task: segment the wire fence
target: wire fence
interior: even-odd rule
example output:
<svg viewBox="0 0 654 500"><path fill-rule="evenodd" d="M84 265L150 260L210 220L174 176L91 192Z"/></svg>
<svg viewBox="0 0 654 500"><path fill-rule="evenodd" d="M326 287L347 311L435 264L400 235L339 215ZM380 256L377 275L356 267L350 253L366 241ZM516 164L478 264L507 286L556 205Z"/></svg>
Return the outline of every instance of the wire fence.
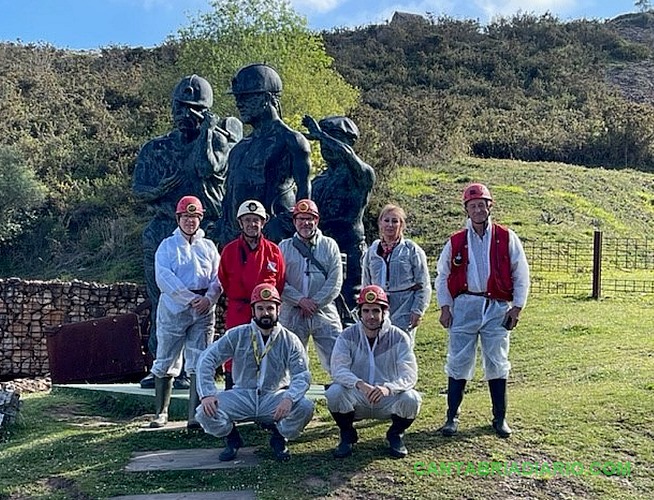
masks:
<svg viewBox="0 0 654 500"><path fill-rule="evenodd" d="M619 294L624 293L654 294L654 240L646 238L628 238L606 237L599 231L592 236L573 241L535 240L523 240L523 246L530 265L531 283L531 293L574 295L587 294L597 298L603 293ZM435 274L436 264L443 244L429 243L423 246L428 257L430 268Z"/></svg>

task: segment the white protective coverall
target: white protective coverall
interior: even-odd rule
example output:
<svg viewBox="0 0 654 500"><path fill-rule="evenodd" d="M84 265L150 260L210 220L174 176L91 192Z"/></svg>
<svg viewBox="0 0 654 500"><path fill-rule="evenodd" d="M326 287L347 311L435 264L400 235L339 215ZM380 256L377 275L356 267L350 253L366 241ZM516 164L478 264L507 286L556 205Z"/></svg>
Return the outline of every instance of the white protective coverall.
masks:
<svg viewBox="0 0 654 500"><path fill-rule="evenodd" d="M445 372L450 378L471 380L474 376L478 338L481 342L482 360L485 380L507 379L511 366L509 360L510 332L501 326L506 314L513 305L523 308L526 304L530 283L528 263L521 243L516 233L509 229L509 249L513 287L513 302L491 299L483 296L462 294L453 299L446 283L451 270L452 254L451 239L448 240L439 258L435 286L439 307L450 305L452 317L452 325L448 330L449 341ZM489 217L487 228L482 238L473 229L469 218L466 223L468 252L467 281L469 291L473 293L486 292L490 269L491 221Z"/></svg>
<svg viewBox="0 0 654 500"><path fill-rule="evenodd" d="M360 321L344 330L336 341L331 361L331 371L334 381L325 392L330 412L344 413L355 412L355 419L371 419L388 420L393 414L406 419L415 419L419 412L422 400L420 395L414 388L417 381L418 366L407 334L391 324L390 320L386 318L372 348L364 332ZM372 385L381 385L390 389L391 395L383 398L380 403L372 404L366 398L354 385L361 380Z"/></svg>
<svg viewBox="0 0 654 500"><path fill-rule="evenodd" d="M215 320L215 305L222 291L217 273L220 257L214 242L204 238L204 231L199 228L189 244L178 227L171 236L163 240L155 254L155 280L161 292L158 303L156 324L157 346L156 358L151 370L156 377L179 376L182 366L182 353L184 349L185 368L187 375L195 374L197 361L200 354L207 346L213 337ZM209 299L212 306L205 314L198 314L189 303L202 294Z"/></svg>
<svg viewBox="0 0 654 500"><path fill-rule="evenodd" d="M293 238L284 239L279 245L286 264L286 282L281 296L283 303L280 314L280 322L298 336L306 350L310 333L313 337L320 363L329 374L331 356L334 344L342 329L338 312L333 300L340 294L343 277L339 247L333 239L325 236L318 229L311 241L310 249L315 258L327 272L327 276L312 262L305 258L293 244ZM310 317L304 317L298 303L305 296L317 302L318 310Z"/></svg>
<svg viewBox="0 0 654 500"><path fill-rule="evenodd" d="M196 419L207 433L219 437L228 436L235 422L251 420L269 425L274 423L281 435L288 439L296 438L312 418L314 405L305 395L310 386L311 380L306 353L297 336L279 324L275 326L265 346L260 330L252 320L250 323L232 328L205 350L198 363L197 386L200 399L213 395L219 400L215 417L210 417L205 414L201 405L196 408ZM219 392L215 383L215 370L231 357L233 362L234 387L228 391ZM293 404L289 415L278 422L272 422L275 409L284 397L290 398ZM260 362L259 368L255 354L254 343ZM284 387L290 375L290 386Z"/></svg>
<svg viewBox="0 0 654 500"><path fill-rule="evenodd" d="M373 284L380 286L386 291L389 301L390 320L392 324L400 328L409 334L413 346L415 342L416 328L410 328L410 314L414 313L423 316L429 306L431 298L431 284L426 255L420 246L408 239L402 238L390 255L388 262L379 254L380 239L375 240L363 257L362 270L362 286Z"/></svg>

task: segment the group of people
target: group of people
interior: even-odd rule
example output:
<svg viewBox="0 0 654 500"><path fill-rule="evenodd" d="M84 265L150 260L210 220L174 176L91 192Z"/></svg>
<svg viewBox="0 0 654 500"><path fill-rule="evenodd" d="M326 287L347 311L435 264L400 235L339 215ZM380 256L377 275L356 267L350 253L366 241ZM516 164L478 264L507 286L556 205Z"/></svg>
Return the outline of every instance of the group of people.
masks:
<svg viewBox="0 0 654 500"><path fill-rule="evenodd" d="M190 376L188 426L226 439L220 460L233 460L244 443L236 424L252 419L271 432L270 445L277 461L289 460L288 440L297 437L313 417L314 404L305 396L312 380L306 350L312 336L320 364L331 378L324 395L341 437L333 453L338 459L351 455L358 436L354 421L371 418L391 421L386 434L391 457L403 458L408 452L402 437L420 412L421 396L417 391L416 332L430 303L432 287L425 252L404 234L407 214L399 205L386 204L378 217L379 238L366 247L362 219L375 179L374 171L351 149L360 132L348 117L304 118L307 135L292 130L281 120L281 80L273 67L254 63L237 71L231 87L242 121L230 116L220 120L210 112L214 94L208 82L195 74L182 79L172 93L175 130L146 144L140 151L132 185L137 198L147 203L153 218L142 234L147 288L153 305L151 338L156 354L153 366L156 411L150 427L166 426L174 378L184 371ZM448 390L446 422L441 429L444 436L455 435L466 382L473 377L478 341L493 406L493 427L501 438L512 434L506 420L509 338L528 296L529 270L520 241L513 231L490 221L493 199L486 185L470 184L462 194L467 219L466 228L452 235L439 258L434 286L441 311L440 322L449 334L447 361ZM309 140L319 141L327 169L309 182ZM216 304L221 296L226 298L225 333L214 341ZM344 326L335 302L342 292L349 307L356 310L357 322ZM226 389L219 392L215 380L222 365ZM253 127L251 133L243 138L243 122Z"/></svg>
<svg viewBox="0 0 654 500"><path fill-rule="evenodd" d="M379 216L380 238L373 243L363 257L362 289L356 301L358 321L343 330L333 302L340 290L343 273L338 244L319 230L320 213L312 199L299 200L290 212L296 234L277 245L262 234L269 217L259 200L246 200L236 212L241 235L225 246L221 254L200 228L205 209L199 199L187 195L178 202L176 213L178 228L157 248L155 275L161 291L157 317L158 353L153 367L157 412L150 425L157 427L166 424L173 377L179 373L184 350L186 369L191 378L188 425L226 439L219 460L233 460L244 443L236 424L253 420L271 432L270 445L276 460L289 460L288 440L297 437L312 418L314 405L306 396L311 380L307 351L309 336L313 336L319 361L332 378L325 391L326 403L340 432L340 440L332 454L339 459L351 455L358 437L354 422L363 419L391 420L386 434L390 455L399 459L409 454L402 438L419 413L422 399L415 389L419 372L414 351L416 330L431 300L431 285L424 250L403 235L406 224L405 212L397 205L386 205ZM463 193L463 204L467 217L466 228L451 235L439 257L435 287L441 312L439 321L449 334L447 361L448 390L446 422L441 429L443 436L452 436L458 431L458 415L466 383L474 374L477 346L481 341L482 363L489 386L493 410L492 426L499 437L508 437L512 432L506 421L509 339L527 299L530 271L519 239L513 231L490 221L493 199L486 185L470 184ZM215 303L222 292L227 296L226 333L212 343ZM227 363L225 389L221 392L216 384L216 371Z"/></svg>

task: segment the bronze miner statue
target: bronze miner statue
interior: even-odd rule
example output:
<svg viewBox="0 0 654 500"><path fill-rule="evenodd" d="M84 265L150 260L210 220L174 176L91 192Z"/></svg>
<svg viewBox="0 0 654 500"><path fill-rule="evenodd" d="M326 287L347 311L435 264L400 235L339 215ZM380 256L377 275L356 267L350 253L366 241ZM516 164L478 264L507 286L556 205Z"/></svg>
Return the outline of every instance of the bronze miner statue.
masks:
<svg viewBox="0 0 654 500"><path fill-rule="evenodd" d="M318 122L308 115L303 118L303 123L309 132L306 137L320 142L321 154L326 164L326 169L312 180L312 196L318 207L321 215L321 231L336 240L340 249L348 257L342 289L342 293L349 308L353 309L356 305L355 301L360 288L362 274L361 261L366 249L363 215L368 203L376 178L373 168L359 158L352 148L359 135L358 127L350 118L343 116L332 116L324 118Z"/></svg>
<svg viewBox="0 0 654 500"><path fill-rule="evenodd" d="M153 139L144 144L139 152L133 178L133 193L137 200L144 203L152 217L142 235L145 277L148 296L151 301L150 351L156 352L156 338L155 331L156 309L160 293L155 281L154 270L154 256L157 248L164 238L170 236L177 226L175 212L177 201L185 195L193 195L200 199L206 212L202 224L209 238L215 239L221 214L227 170L227 156L233 145L242 138L242 124L236 117L228 117L221 120L210 111L213 101L213 90L208 81L196 74L182 77L172 93L172 116L175 128L165 135Z"/></svg>
<svg viewBox="0 0 654 500"><path fill-rule="evenodd" d="M310 198L310 145L302 134L292 129L283 122L280 101L282 82L278 73L269 65L256 63L240 68L232 80L231 89L242 121L252 126L252 132L235 145L229 155L225 197L223 203L224 226L221 241L222 245L234 239L240 232L236 217L239 206L246 200L255 199L262 203L270 217L264 229L267 239L277 242L294 234L291 212L296 200Z"/></svg>

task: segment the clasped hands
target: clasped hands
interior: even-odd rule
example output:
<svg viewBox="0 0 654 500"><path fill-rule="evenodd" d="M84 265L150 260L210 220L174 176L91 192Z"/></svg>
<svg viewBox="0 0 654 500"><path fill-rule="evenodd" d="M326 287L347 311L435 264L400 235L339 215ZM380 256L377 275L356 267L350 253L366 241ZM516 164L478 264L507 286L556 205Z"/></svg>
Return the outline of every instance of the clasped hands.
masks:
<svg viewBox="0 0 654 500"><path fill-rule="evenodd" d="M371 403L376 404L380 402L383 397L388 397L390 394L390 389L384 386L378 385L374 386L363 381L358 381L355 387L366 396L367 400Z"/></svg>

